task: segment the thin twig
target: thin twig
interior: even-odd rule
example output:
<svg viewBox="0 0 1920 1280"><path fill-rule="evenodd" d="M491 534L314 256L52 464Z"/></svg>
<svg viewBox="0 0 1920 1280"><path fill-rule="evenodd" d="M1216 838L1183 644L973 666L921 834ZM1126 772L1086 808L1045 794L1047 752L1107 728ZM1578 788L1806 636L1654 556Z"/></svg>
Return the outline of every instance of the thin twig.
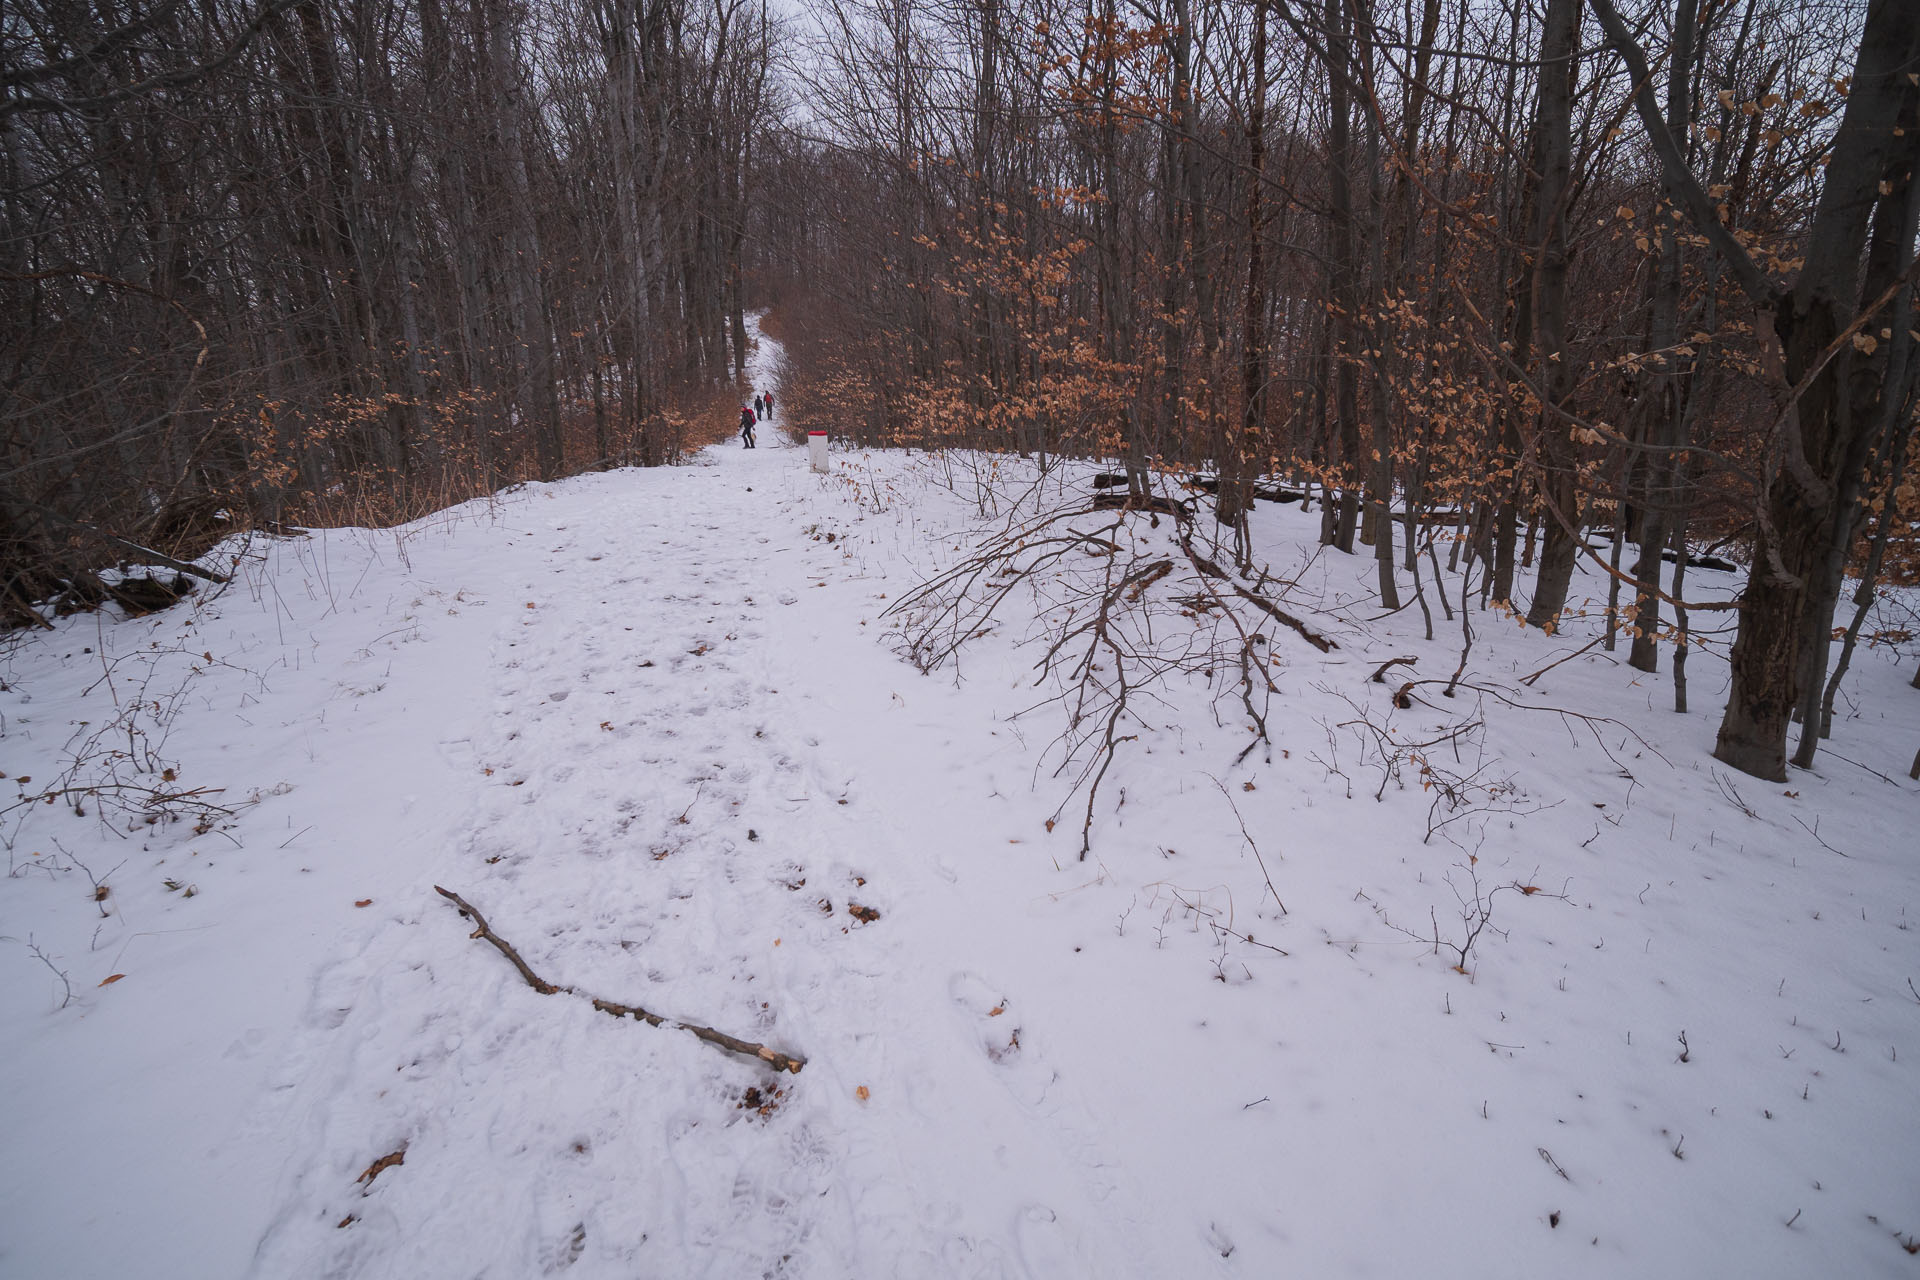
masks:
<svg viewBox="0 0 1920 1280"><path fill-rule="evenodd" d="M1888 784L1896 787L1900 785L1895 779L1880 771L1836 752L1829 745L1821 748L1825 754L1861 769L1872 774Z"/></svg>
<svg viewBox="0 0 1920 1280"><path fill-rule="evenodd" d="M1605 635L1597 637L1584 646L1552 662L1520 680L1521 685L1532 686L1534 682L1549 671L1562 664L1584 654L1605 641Z"/></svg>
<svg viewBox="0 0 1920 1280"><path fill-rule="evenodd" d="M1850 858L1851 856L1833 846L1822 838L1815 827L1810 827L1796 815L1789 815L1799 825L1811 835L1822 847L1839 856Z"/></svg>
<svg viewBox="0 0 1920 1280"><path fill-rule="evenodd" d="M73 998L71 982L67 974L58 968L42 949L37 944L30 934L24 944L33 956L39 960L61 980L64 990L64 996L60 1008L65 1009ZM12 938L0 938L0 941L20 941Z"/></svg>
<svg viewBox="0 0 1920 1280"><path fill-rule="evenodd" d="M1214 776L1213 780L1234 813L1242 834L1260 867L1268 890L1273 896L1283 915L1289 914L1272 880L1266 864L1257 844L1253 839L1229 791L1218 778Z"/></svg>
<svg viewBox="0 0 1920 1280"><path fill-rule="evenodd" d="M569 994L588 999L594 1008L617 1017L632 1017L654 1026L667 1026L688 1031L699 1038L729 1051L760 1059L775 1068L797 1074L806 1063L805 1058L779 1052L765 1045L740 1039L709 1027L668 1018L635 1005L624 1004L595 997L569 986L561 986L542 979L524 960L512 946L492 930L481 913L457 893L435 884L435 891L452 902L463 916L471 918L477 926L470 937L490 942L512 963L529 986L542 994Z"/></svg>

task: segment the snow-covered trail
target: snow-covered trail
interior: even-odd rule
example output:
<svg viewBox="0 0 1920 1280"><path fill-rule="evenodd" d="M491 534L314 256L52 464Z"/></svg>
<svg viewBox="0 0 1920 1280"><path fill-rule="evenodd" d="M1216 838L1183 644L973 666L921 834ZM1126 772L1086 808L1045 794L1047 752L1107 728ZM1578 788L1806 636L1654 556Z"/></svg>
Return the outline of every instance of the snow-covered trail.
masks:
<svg viewBox="0 0 1920 1280"><path fill-rule="evenodd" d="M1138 1266L1140 1199L1098 1148L1098 1126L1046 1058L1044 1031L1024 1022L992 935L953 937L950 906L917 913L916 903L954 892L955 872L938 860L959 815L940 803L941 780L911 766L878 780L858 744L823 740L824 704L873 698L883 651L821 652L831 613L804 596L858 590L839 541L782 527L799 491L820 485L766 428L756 451L725 445L643 492L629 482L577 481L564 515L523 540L535 551L495 584L511 620L496 631L470 723L440 743L461 781L419 876L394 894L391 921L322 967L285 1080L293 1095L274 1124L288 1155L257 1275L528 1275L577 1264L582 1275L843 1275L854 1258L868 1275L1043 1275ZM537 995L431 891L436 882L462 893L545 979L718 1027L814 1059L799 1076L777 1076L684 1035L605 1017L579 998ZM354 1180L379 1156L404 1149L406 1159L362 1187ZM910 757L931 717L886 744ZM855 903L880 912L869 924L848 914Z"/></svg>

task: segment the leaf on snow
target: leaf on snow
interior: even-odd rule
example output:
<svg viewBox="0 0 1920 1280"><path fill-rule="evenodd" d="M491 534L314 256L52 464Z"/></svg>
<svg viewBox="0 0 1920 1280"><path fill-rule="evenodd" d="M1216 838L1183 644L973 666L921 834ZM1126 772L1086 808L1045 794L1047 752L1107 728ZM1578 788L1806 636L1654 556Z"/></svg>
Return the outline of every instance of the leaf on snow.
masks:
<svg viewBox="0 0 1920 1280"><path fill-rule="evenodd" d="M355 1182L370 1186L375 1178L386 1169L404 1164L405 1145L398 1149L373 1161L363 1173L357 1178Z"/></svg>

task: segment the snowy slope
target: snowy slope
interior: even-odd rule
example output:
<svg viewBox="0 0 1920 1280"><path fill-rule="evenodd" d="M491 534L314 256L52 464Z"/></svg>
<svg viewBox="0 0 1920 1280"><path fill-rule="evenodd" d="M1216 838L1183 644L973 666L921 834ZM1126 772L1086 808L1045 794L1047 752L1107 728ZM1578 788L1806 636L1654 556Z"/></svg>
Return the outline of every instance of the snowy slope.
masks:
<svg viewBox="0 0 1920 1280"><path fill-rule="evenodd" d="M514 491L396 531L332 530L249 548L230 590L152 619L69 618L10 654L0 766L36 793L76 730L137 701L181 787L221 787L232 817L146 825L55 806L8 814L9 875L0 886L0 1276L522 1276L1885 1275L1920 1274L1900 1240L1920 1231L1920 933L1919 788L1902 777L1920 731L1910 672L1883 648L1862 653L1832 755L1782 789L1724 773L1707 758L1725 665L1696 654L1693 715L1673 716L1666 677L1635 674L1597 650L1518 684L1589 636L1540 637L1483 613L1469 671L1486 725L1470 763L1512 789L1431 839L1419 776L1381 780L1357 713L1415 741L1472 711L1428 699L1398 712L1368 674L1389 656L1418 656L1421 676L1452 671L1459 633L1362 604L1371 565L1311 553L1316 517L1262 506L1256 543L1340 647L1325 656L1276 630L1271 748L1234 765L1247 732L1204 679L1166 687L1104 781L1087 862L1057 754L1058 709L1036 709L1026 598L951 671L924 677L892 652L882 611L982 528L971 477L928 457L840 455L824 479L767 429L756 451L721 445L684 468L602 474ZM527 985L433 887L463 894L544 979L805 1055L797 1076ZM1463 937L1458 891L1493 912L1464 965L1411 934Z"/></svg>

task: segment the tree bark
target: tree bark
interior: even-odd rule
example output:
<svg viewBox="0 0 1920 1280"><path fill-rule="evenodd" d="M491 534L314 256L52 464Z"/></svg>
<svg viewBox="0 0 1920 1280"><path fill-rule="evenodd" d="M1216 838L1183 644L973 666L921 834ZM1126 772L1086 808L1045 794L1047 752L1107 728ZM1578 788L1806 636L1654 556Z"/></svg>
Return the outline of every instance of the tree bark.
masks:
<svg viewBox="0 0 1920 1280"><path fill-rule="evenodd" d="M1578 493L1576 472L1577 456L1567 423L1553 411L1565 405L1576 381L1572 354L1568 346L1568 244L1566 227L1572 184L1571 106L1576 72L1581 0L1548 0L1541 44L1541 75L1537 118L1541 180L1535 208L1533 306L1538 337L1540 388L1546 401L1537 430L1541 499L1550 510L1545 523L1545 540L1527 619L1529 625L1550 629L1556 623L1566 599L1577 552Z"/></svg>
<svg viewBox="0 0 1920 1280"><path fill-rule="evenodd" d="M1247 129L1249 153L1247 209L1248 258L1241 361L1243 412L1237 440L1229 433L1220 458L1220 484L1216 504L1216 519L1233 530L1236 564L1244 571L1250 564L1246 517L1252 504L1252 484L1245 474L1241 442L1258 438L1264 418L1266 371L1266 309L1264 239L1265 100L1267 92L1267 17L1265 0L1256 0L1254 12L1253 76L1247 112Z"/></svg>
<svg viewBox="0 0 1920 1280"><path fill-rule="evenodd" d="M1771 479L1731 659L1732 682L1714 753L1719 760L1754 776L1783 782L1788 724L1809 677L1804 663L1814 630L1830 630L1839 574L1828 553L1842 521L1849 521L1874 414L1866 412L1886 388L1850 344L1822 367L1819 363L1835 340L1898 276L1895 264L1870 256L1863 274L1860 260L1870 212L1905 195L1880 194L1889 173L1909 175L1920 161L1920 130L1912 125L1918 95L1907 74L1920 56L1920 10L1900 0L1879 0L1870 6L1850 92L1807 240L1806 259L1794 286L1775 303L1773 323L1782 347L1785 384L1805 391L1783 408L1782 463Z"/></svg>
<svg viewBox="0 0 1920 1280"><path fill-rule="evenodd" d="M1326 0L1326 67L1329 75L1329 199L1332 242L1330 320L1332 347L1333 408L1339 457L1333 465L1341 479L1332 546L1351 555L1360 514L1360 491L1355 482L1362 454L1358 420L1356 328L1359 310L1358 269L1351 188L1352 142L1350 79L1352 72L1352 54L1345 0Z"/></svg>
<svg viewBox="0 0 1920 1280"><path fill-rule="evenodd" d="M1659 590L1665 549L1679 502L1677 445L1685 409L1685 390L1690 380L1678 352L1681 250L1669 209L1677 206L1672 179L1663 177L1650 231L1659 237L1659 257L1651 301L1649 343L1661 364L1646 373L1641 405L1642 435L1656 449L1640 464L1648 477L1647 500L1639 512L1639 554L1633 570L1637 586L1629 666L1651 673L1658 666ZM1683 134L1693 107L1692 74L1696 0L1677 0L1668 70L1667 122L1676 135Z"/></svg>

